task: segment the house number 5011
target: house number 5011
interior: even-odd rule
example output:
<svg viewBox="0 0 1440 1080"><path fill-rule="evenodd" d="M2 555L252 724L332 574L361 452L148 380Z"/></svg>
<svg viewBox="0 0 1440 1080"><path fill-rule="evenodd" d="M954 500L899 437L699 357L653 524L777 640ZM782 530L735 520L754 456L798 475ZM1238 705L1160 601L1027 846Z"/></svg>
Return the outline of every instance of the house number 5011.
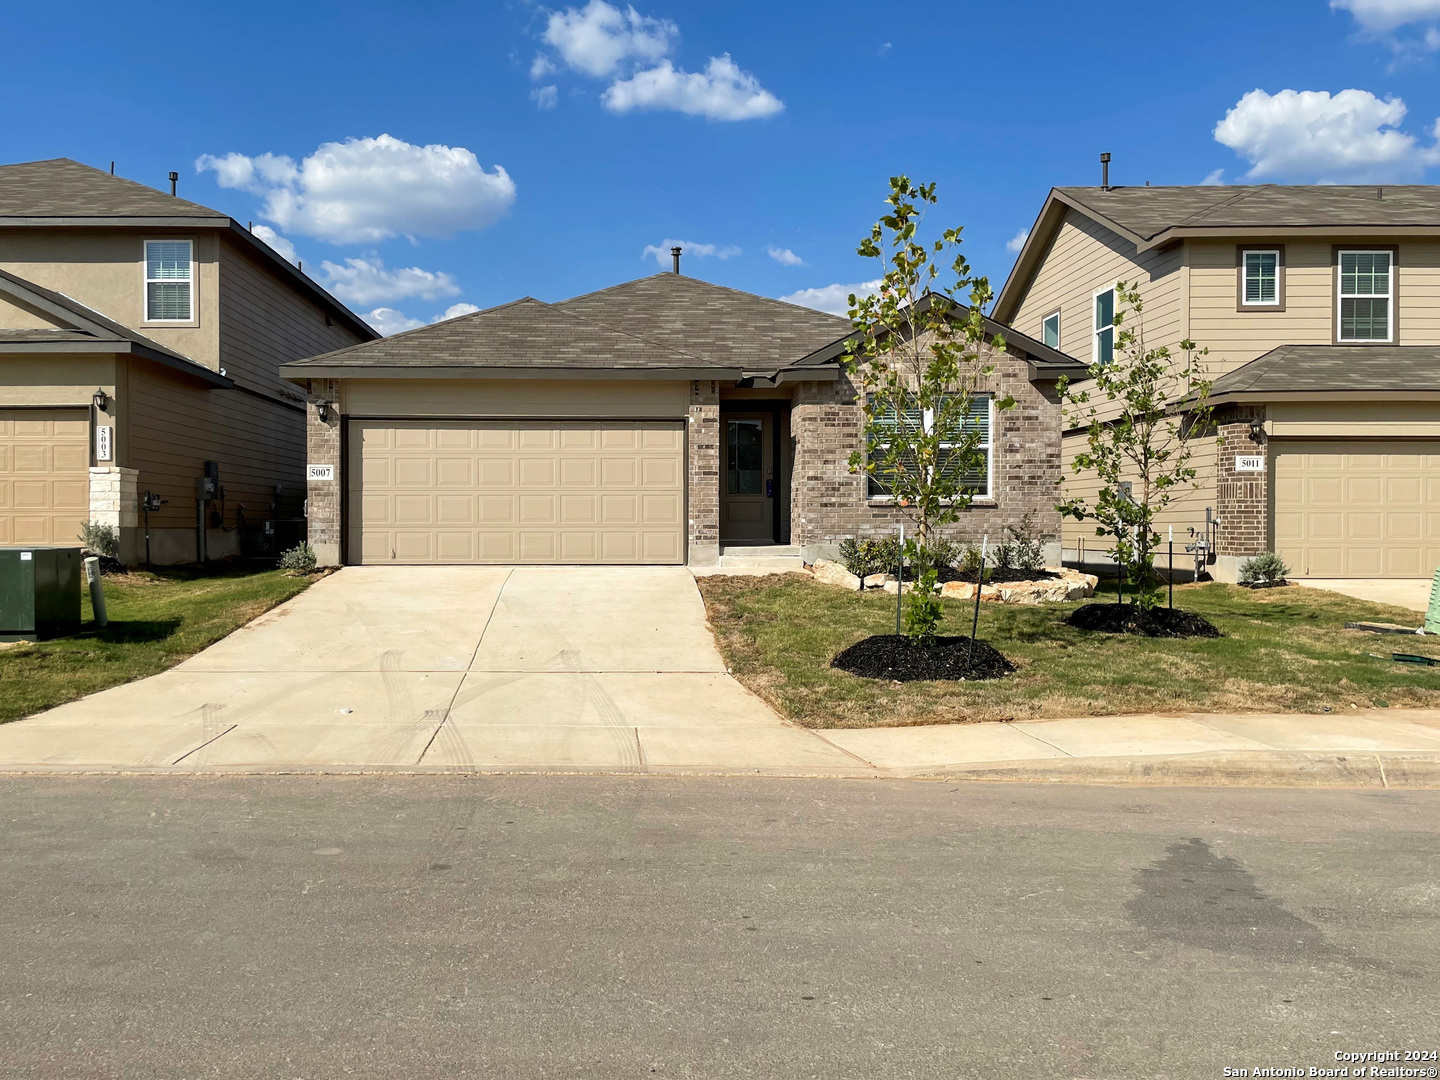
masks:
<svg viewBox="0 0 1440 1080"><path fill-rule="evenodd" d="M1234 468L1236 472L1263 472L1265 468L1265 459L1263 455L1236 456Z"/></svg>

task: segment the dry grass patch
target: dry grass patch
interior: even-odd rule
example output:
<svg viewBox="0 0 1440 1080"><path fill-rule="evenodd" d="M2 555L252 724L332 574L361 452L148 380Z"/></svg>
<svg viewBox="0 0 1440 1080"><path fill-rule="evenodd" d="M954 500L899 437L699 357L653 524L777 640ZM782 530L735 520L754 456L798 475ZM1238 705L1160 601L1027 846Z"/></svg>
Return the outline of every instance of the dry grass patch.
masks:
<svg viewBox="0 0 1440 1080"><path fill-rule="evenodd" d="M865 727L1152 712L1315 712L1375 707L1440 707L1440 669L1397 664L1388 658L1393 650L1440 656L1433 639L1373 635L1342 628L1347 621L1383 621L1419 625L1419 614L1298 586L1259 591L1212 583L1176 587L1176 606L1205 616L1223 632L1220 639L1156 639L1089 633L1067 626L1062 620L1077 604L1034 607L982 606L979 635L1017 665L1016 675L992 682L919 682L903 684L863 679L829 667L830 659L843 648L871 634L894 633L895 603L893 596L850 593L796 574L756 578L704 577L698 581L719 646L736 676L783 714L809 727ZM969 633L970 608L947 602L945 633Z"/></svg>

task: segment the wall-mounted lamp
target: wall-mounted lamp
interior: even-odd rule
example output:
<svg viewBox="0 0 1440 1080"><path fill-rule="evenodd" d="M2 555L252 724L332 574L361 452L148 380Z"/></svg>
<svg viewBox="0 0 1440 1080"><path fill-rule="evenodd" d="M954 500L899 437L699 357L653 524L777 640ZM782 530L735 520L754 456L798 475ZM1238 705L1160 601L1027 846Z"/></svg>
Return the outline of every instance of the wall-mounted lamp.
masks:
<svg viewBox="0 0 1440 1080"><path fill-rule="evenodd" d="M103 389L98 387L92 396L92 400L96 409L101 412L105 411L108 400L107 396Z"/></svg>
<svg viewBox="0 0 1440 1080"><path fill-rule="evenodd" d="M316 404L317 417L321 423L328 423L330 415L330 403L324 399L317 399Z"/></svg>
<svg viewBox="0 0 1440 1080"><path fill-rule="evenodd" d="M1265 432L1265 421L1261 418L1257 417L1250 420L1249 430L1249 434L1252 441L1257 443L1261 442Z"/></svg>

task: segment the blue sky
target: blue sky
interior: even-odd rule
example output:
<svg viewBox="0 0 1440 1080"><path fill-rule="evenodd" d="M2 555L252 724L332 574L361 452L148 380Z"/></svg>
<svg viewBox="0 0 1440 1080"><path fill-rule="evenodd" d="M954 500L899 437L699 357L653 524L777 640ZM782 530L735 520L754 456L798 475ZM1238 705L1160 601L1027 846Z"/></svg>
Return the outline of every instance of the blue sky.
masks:
<svg viewBox="0 0 1440 1080"><path fill-rule="evenodd" d="M191 5L160 21L112 4L12 5L0 19L0 92L13 106L0 116L3 161L66 156L163 188L167 170L180 170L182 195L255 223L349 304L389 330L529 295L552 301L659 270L646 248L686 241L685 272L741 289L819 303L877 274L853 249L880 211L888 175L900 172L941 185L934 225L964 225L969 259L999 286L1050 186L1098 183L1098 152L1113 152L1113 183L1414 182L1434 178L1439 100L1440 0L1358 0L1145 5L1101 10L1073 4L672 3L545 5L517 2Z"/></svg>

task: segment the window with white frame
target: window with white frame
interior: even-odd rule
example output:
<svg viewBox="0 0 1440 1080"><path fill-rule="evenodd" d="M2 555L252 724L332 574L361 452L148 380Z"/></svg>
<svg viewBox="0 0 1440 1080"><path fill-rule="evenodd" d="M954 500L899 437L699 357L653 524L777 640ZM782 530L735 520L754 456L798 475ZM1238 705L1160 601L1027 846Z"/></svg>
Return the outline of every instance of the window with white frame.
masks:
<svg viewBox="0 0 1440 1080"><path fill-rule="evenodd" d="M145 318L147 322L189 322L194 320L193 273L193 255L192 242L188 240L165 240L145 242Z"/></svg>
<svg viewBox="0 0 1440 1080"><path fill-rule="evenodd" d="M1116 293L1113 287L1095 293L1092 353L1092 364L1109 364L1113 359L1115 333L1114 322Z"/></svg>
<svg viewBox="0 0 1440 1080"><path fill-rule="evenodd" d="M1241 295L1243 306L1278 306L1280 302L1279 279L1279 250L1247 250L1243 252L1242 270L1243 278Z"/></svg>
<svg viewBox="0 0 1440 1080"><path fill-rule="evenodd" d="M1058 349L1060 340L1060 311L1055 311L1042 321L1042 332L1041 339L1043 344L1049 347Z"/></svg>
<svg viewBox="0 0 1440 1080"><path fill-rule="evenodd" d="M1338 287L1337 340L1344 342L1378 341L1385 342L1393 340L1393 304L1394 296L1393 253L1389 251L1341 250L1338 256Z"/></svg>
<svg viewBox="0 0 1440 1080"><path fill-rule="evenodd" d="M979 467L960 476L961 486L974 497L986 499L991 497L991 476L993 472L992 424L993 400L990 395L973 395L970 401L970 410L963 426L967 433L972 430L978 435L977 448L984 458ZM886 417L878 418L881 426L904 427L910 430L925 430L935 423L933 410L915 408L902 411L893 411ZM892 491L887 479L893 479L897 468L905 466L903 462L888 469L882 464L868 477L867 497L873 499L886 499L891 497ZM941 451L959 449L953 444L942 444ZM878 448L882 450L889 448L883 439L878 441Z"/></svg>

